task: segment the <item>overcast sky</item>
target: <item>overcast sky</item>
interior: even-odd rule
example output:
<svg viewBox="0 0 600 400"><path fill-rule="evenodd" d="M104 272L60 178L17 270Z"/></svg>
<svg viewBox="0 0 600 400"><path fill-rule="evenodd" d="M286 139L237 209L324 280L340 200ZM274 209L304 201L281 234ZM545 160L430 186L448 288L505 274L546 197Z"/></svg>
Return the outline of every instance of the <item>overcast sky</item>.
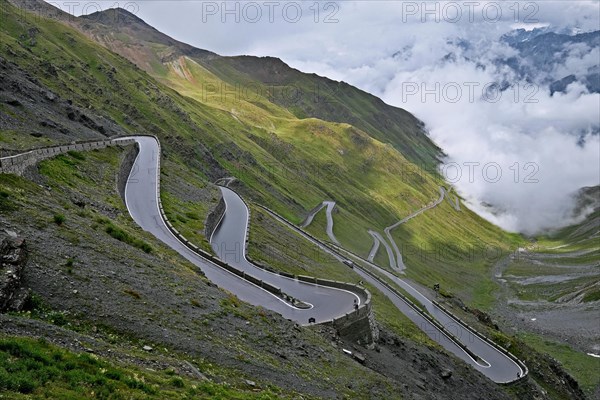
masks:
<svg viewBox="0 0 600 400"><path fill-rule="evenodd" d="M580 187L600 184L600 141L591 132L599 128L600 95L588 93L582 85L572 84L565 95L550 95L547 87L528 87L525 82L511 81L516 85L494 102L481 101L483 86L506 78L509 72L492 66L492 60L500 56L510 56L515 51L497 41L500 36L516 28L548 27L561 32L586 32L600 29L600 2L554 1L499 2L465 1L448 2L364 1L302 2L298 1L233 2L191 1L149 1L121 2L116 4L131 11L159 30L181 41L224 55L244 54L279 57L295 68L348 82L380 97L390 104L405 108L424 120L432 137L448 155L445 171L458 190L481 215L507 229L533 233L545 228L569 223L572 204L568 195ZM564 64L545 74L560 77L585 70L600 63L599 49L573 46ZM115 6L116 1L90 3L83 1L74 14ZM483 202L497 205L495 214L483 206ZM495 182L496 163L502 176ZM462 47L462 39L470 43L470 49ZM424 96L426 90L437 92ZM442 58L453 53L455 58Z"/></svg>

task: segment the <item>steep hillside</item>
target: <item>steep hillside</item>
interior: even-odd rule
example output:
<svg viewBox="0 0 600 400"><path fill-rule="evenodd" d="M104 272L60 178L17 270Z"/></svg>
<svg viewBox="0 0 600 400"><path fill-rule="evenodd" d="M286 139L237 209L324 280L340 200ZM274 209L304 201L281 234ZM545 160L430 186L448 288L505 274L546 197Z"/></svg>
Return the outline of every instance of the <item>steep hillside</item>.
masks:
<svg viewBox="0 0 600 400"><path fill-rule="evenodd" d="M119 54L129 59L151 74L158 75L165 72L165 64L175 61L183 56L191 58L230 86L225 89L218 84L215 89L221 94L237 92L237 96L251 100L266 96L269 101L287 109L299 118L311 117L327 121L350 124L366 132L372 137L384 143L392 143L411 163L430 168L435 167L440 151L425 133L423 124L406 111L386 104L380 99L343 82L338 82L312 74L303 73L290 67L280 60L272 57L225 57L181 43L156 30L123 9L101 11L84 17L78 23L82 32Z"/></svg>
<svg viewBox="0 0 600 400"><path fill-rule="evenodd" d="M338 82L313 74L306 74L290 67L279 59L267 57L240 56L242 57L212 58L204 62L207 68L227 82L231 84L249 79L265 84L265 90L269 90L273 102L287 108L300 118L312 117L334 122L345 122L355 126L381 142L391 144L397 149L411 162L421 167L433 169L438 162L440 151L426 135L424 125L411 114L402 109L387 105L383 101L344 82Z"/></svg>
<svg viewBox="0 0 600 400"><path fill-rule="evenodd" d="M155 76L178 92L169 89L138 69L130 62L100 47L57 21L29 19L24 13L20 18L8 13L2 34L2 55L6 71L2 76L8 85L23 89L6 91L7 102L2 105L8 117L2 135L13 135L5 148L15 147L10 143L44 144L50 141L69 141L77 138L107 134L138 132L154 133L160 137L166 150L163 175L168 178L162 194L167 213L180 229L205 248L209 248L197 218L188 217L211 207L217 199L208 196L193 198L184 192L172 190L169 182L196 179L201 187L218 178L233 175L241 182L240 189L246 196L272 208L292 221L300 222L308 211L325 199L336 200L339 211L336 215L336 234L344 246L365 255L371 246L370 228L380 230L435 198L442 182L436 175L413 164L394 148L373 138L366 132L346 123L333 123L312 118L299 119L293 113L261 96L229 102L223 101L220 92L203 92L203 83L212 82L219 88L224 82L191 57L167 58L161 66L163 73ZM480 241L497 247L507 253L516 241L466 210L459 213L447 209L445 213L427 214L427 225L414 220L416 231L406 231L422 246L436 246L457 241L469 244ZM475 297L478 303L488 303L493 295L486 270L493 262L478 259L455 263L442 282L449 290L453 287L467 298ZM428 287L439 278L437 265L446 266L447 260L441 259L433 268L421 259L409 265L411 275ZM78 127L95 120L108 121L95 131ZM56 116L48 117L50 124L41 119L43 107L53 107ZM51 101L38 94L42 89L57 97ZM163 37L147 26L148 39ZM32 81L41 89L25 90ZM316 224L312 229L315 234L325 235ZM137 18L128 17L131 23L142 24ZM466 274L472 278L461 282L460 277ZM142 40L141 47L152 47ZM124 43L115 38L111 44ZM461 229L456 229L459 220Z"/></svg>
<svg viewBox="0 0 600 400"><path fill-rule="evenodd" d="M253 83L262 87L245 62L225 59L168 39L133 16L116 11L126 29L115 32L105 14L79 19L56 13L49 19L19 11L2 0L0 38L0 145L7 154L28 147L139 132L157 134L163 146L161 197L169 218L196 244L211 250L202 232L204 218L220 197L212 181L234 175L245 197L270 207L297 223L324 198L337 201L336 234L344 246L365 254L371 243L367 228L381 229L436 198L441 177L414 164L433 162L438 151L420 131L419 122L401 110L394 111L363 92L347 87L343 108L331 108L319 119L300 108L278 102L263 94L230 102L217 90L205 90L204 83L238 85ZM56 344L82 342L73 331L97 341L90 349L107 357L113 352L138 355L147 342L180 374L199 380L194 368L215 382L231 382L236 396L250 391L279 396L379 398L418 396L431 399L451 393L456 398L503 398L538 393L534 381L525 380L519 394L496 386L430 342L378 293L374 294L376 314L381 320L383 338L375 349L344 342L327 329L302 329L265 310L252 308L210 284L176 254L134 225L113 185L123 153L116 149L86 154L68 154L46 162L26 173L27 179L3 175L0 184L1 227L23 236L31 242L32 264L27 280L36 295L28 313L2 317L3 335L43 336L50 331ZM482 240L507 252L521 240L496 229L469 212L446 209L427 220L428 227L417 227L403 233L425 241L450 243L469 233L467 241ZM447 284L485 303L494 294L456 281L470 269L469 282L488 285L490 263L465 261L454 265ZM358 278L343 265L327 266L327 256L319 252L305 261L323 276ZM276 267L287 268L278 251L298 245L299 239L288 234L279 233L277 249L265 249ZM273 228L266 219L257 222L252 241L272 243ZM364 367L344 355L340 348L352 347L371 354ZM414 263L414 278L429 286L428 263ZM394 134L388 137L378 123L382 112L389 116ZM287 69L292 81L312 78ZM360 108L379 116L372 120L361 115ZM181 368L181 361L192 362L193 369ZM147 378L163 385L162 375ZM184 386L195 384L182 377ZM33 7L42 3L19 2ZM205 390L226 390L222 386ZM141 31L145 39L135 37Z"/></svg>

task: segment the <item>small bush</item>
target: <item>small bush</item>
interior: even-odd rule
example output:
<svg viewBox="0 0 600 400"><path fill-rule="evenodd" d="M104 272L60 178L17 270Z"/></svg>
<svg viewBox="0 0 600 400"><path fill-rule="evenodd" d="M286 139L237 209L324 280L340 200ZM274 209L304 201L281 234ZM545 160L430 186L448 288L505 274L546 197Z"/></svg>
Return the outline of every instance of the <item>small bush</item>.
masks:
<svg viewBox="0 0 600 400"><path fill-rule="evenodd" d="M138 248L142 250L147 253L151 253L153 249L151 246L142 240L133 237L129 234L123 230L115 226L109 222L105 230L110 236L118 240Z"/></svg>
<svg viewBox="0 0 600 400"><path fill-rule="evenodd" d="M53 219L54 223L60 226L61 225L65 222L66 218L63 214L55 214L53 217Z"/></svg>
<svg viewBox="0 0 600 400"><path fill-rule="evenodd" d="M27 377L23 377L18 380L18 391L23 394L27 394L31 393L35 390L37 386L36 382L32 379Z"/></svg>
<svg viewBox="0 0 600 400"><path fill-rule="evenodd" d="M24 310L29 311L42 310L46 308L42 299L37 293L32 293L28 298L25 303L24 308Z"/></svg>
<svg viewBox="0 0 600 400"><path fill-rule="evenodd" d="M54 312L49 313L48 317L54 324L59 326L63 326L68 324L68 321L64 314L60 312L56 312L52 311Z"/></svg>
<svg viewBox="0 0 600 400"><path fill-rule="evenodd" d="M105 231L112 237L120 241L125 241L125 239L129 237L128 236L124 231L116 227L111 224L106 227Z"/></svg>
<svg viewBox="0 0 600 400"><path fill-rule="evenodd" d="M73 272L74 260L73 258L68 258L65 264L66 269L67 267L67 271L70 275Z"/></svg>
<svg viewBox="0 0 600 400"><path fill-rule="evenodd" d="M173 387L178 388L183 388L185 385L183 380L179 377L175 377L171 379L170 383Z"/></svg>
<svg viewBox="0 0 600 400"><path fill-rule="evenodd" d="M195 299L191 299L190 302L190 303L192 306L200 308L201 306L200 302L199 301Z"/></svg>
<svg viewBox="0 0 600 400"><path fill-rule="evenodd" d="M10 211L14 210L14 207L10 198L10 194L6 191L0 190L0 210L5 211Z"/></svg>
<svg viewBox="0 0 600 400"><path fill-rule="evenodd" d="M106 372L105 376L109 379L118 381L123 379L123 375L120 371L111 368Z"/></svg>
<svg viewBox="0 0 600 400"><path fill-rule="evenodd" d="M152 247L148 244L142 241L139 241L137 247L138 247L142 250L147 253L151 253L152 251Z"/></svg>

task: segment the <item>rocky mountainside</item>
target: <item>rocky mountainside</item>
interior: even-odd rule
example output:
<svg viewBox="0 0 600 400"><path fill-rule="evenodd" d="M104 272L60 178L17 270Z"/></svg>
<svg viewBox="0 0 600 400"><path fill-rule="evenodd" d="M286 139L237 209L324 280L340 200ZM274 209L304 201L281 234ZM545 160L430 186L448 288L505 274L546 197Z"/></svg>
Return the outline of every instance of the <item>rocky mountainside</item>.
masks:
<svg viewBox="0 0 600 400"><path fill-rule="evenodd" d="M0 245L0 312L9 310L14 311L21 311L29 297L29 292L24 286L22 281L23 273L27 260L27 247L24 239L16 237L13 232L13 235L2 238Z"/></svg>
<svg viewBox="0 0 600 400"><path fill-rule="evenodd" d="M600 211L600 186L596 186L592 187L585 187L579 190L574 196L577 202L577 207L576 207L574 216L575 218L579 217L583 214L589 213L588 209L594 212Z"/></svg>
<svg viewBox="0 0 600 400"><path fill-rule="evenodd" d="M600 31L591 32L572 35L552 32L545 29L536 29L529 31L519 29L503 36L501 40L518 51L520 57L498 60L499 63L509 66L516 72L518 77L533 82L543 84L550 84L551 92L564 92L567 85L575 81L580 81L591 93L600 93L600 63L560 76L561 70L556 67L563 65L572 51L579 52L582 48L590 50L600 48Z"/></svg>

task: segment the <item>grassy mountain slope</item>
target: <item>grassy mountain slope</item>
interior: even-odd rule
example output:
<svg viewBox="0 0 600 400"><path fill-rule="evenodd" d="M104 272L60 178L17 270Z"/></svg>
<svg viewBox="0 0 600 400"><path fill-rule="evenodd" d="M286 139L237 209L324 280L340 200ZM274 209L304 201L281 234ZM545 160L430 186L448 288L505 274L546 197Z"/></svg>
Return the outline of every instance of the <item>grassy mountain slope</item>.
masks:
<svg viewBox="0 0 600 400"><path fill-rule="evenodd" d="M274 209L293 221L299 222L306 212L324 199L337 201L339 211L336 215L336 234L344 245L362 254L367 253L372 243L367 228L381 229L437 197L440 178L423 170L415 174L416 167L392 146L384 144L363 131L346 123L333 123L311 118L299 119L293 113L261 96L251 99L223 100L219 93L202 92L204 82L220 87L224 82L190 57L169 58L162 66L162 75L154 70L155 77L178 91L168 89L124 59L100 47L57 21L35 19L8 13L2 34L2 54L10 65L24 66L57 95L71 100L63 114L71 115L68 107L81 106L76 111L93 121L98 115L114 124L116 133L145 132L157 134L163 142L165 153L163 177L196 178L200 183L229 175L238 177L247 196ZM405 233L423 243L449 243L476 238L508 250L513 240L466 210L459 214L448 211L432 217L428 213L410 222L416 229ZM440 279L428 263L408 260L415 279L428 286L436 279L470 297L478 287L489 288L489 278L484 272L486 264L458 263L455 271L449 271L447 280ZM163 197L167 211L179 228L204 247L210 248L199 232L198 218L189 218L185 213L194 213L193 208L205 212L216 199L209 197L195 199L171 193L167 184ZM28 112L29 107L5 105L21 121L35 121L35 112ZM169 45L168 41L151 29L145 40L154 40L159 45ZM15 131L26 133L32 124L15 125ZM78 132L74 129L64 134L64 139L78 137ZM120 36L115 34L111 45L117 46ZM473 277L462 283L459 277L465 274ZM52 134L42 130L40 141ZM151 42L139 41L148 49ZM401 235L400 243L407 242ZM479 278L481 286L474 285Z"/></svg>
<svg viewBox="0 0 600 400"><path fill-rule="evenodd" d="M228 83L237 83L247 81L257 81L262 83L271 91L270 96L273 102L287 108L300 118L312 117L334 122L346 122L369 133L374 138L393 145L412 163L423 166L436 166L439 150L424 134L424 128L421 122L404 110L387 105L383 101L344 82L338 82L313 74L306 74L290 67L277 58L267 57L261 58L248 56L213 58L204 61L208 68Z"/></svg>
<svg viewBox="0 0 600 400"><path fill-rule="evenodd" d="M34 339L18 337L0 337L0 390L12 399L43 398L116 398L139 399L180 399L184 398L205 399L223 398L232 399L261 399L282 395L269 389L257 393L251 387L237 388L224 384L180 375L173 368L158 372L147 368L143 369L136 365L120 365L105 359L100 359L97 355L61 349L42 338Z"/></svg>
<svg viewBox="0 0 600 400"><path fill-rule="evenodd" d="M252 101L258 97L267 97L270 102L281 106L299 118L316 118L326 121L350 124L366 132L379 141L392 144L410 161L415 164L431 167L436 165L440 150L425 134L423 124L406 111L386 104L376 97L343 82L338 82L312 74L303 73L290 67L278 59L270 57L261 58L249 56L225 57L181 43L157 31L138 18L124 10L107 10L84 17L79 23L83 32L114 51L133 61L141 68L153 74L165 73L165 64L184 56L196 61L228 85L227 91L238 91L238 96ZM225 92L218 84L218 92Z"/></svg>
<svg viewBox="0 0 600 400"><path fill-rule="evenodd" d="M161 140L164 152L162 196L166 211L180 230L205 249L210 247L201 233L205 214L218 200L217 190L210 182L225 176L237 176L245 196L269 206L297 223L307 211L326 198L338 201L340 211L336 216L336 234L343 244L364 254L370 246L369 227L381 229L436 197L440 178L434 174L405 174L414 168L413 161L438 152L421 133L413 152L402 153L382 131L353 109L354 125L345 116L336 122L318 119L263 96L225 100L217 90L203 90L203 81L232 85L233 79L250 79L250 75L231 66L226 74L207 63L217 56L166 40L153 29L145 39L136 38L136 30L109 33L114 50L133 62L98 45L94 39L110 47L95 24L106 24L83 19L47 19L20 12L2 0L0 39L1 116L0 137L4 151L45 144L139 132L156 134ZM277 316L246 306L198 277L185 262L138 228L129 219L112 186L118 155L109 150L82 157L69 155L42 164L40 185L52 187L51 192L22 178L2 177L3 204L14 208L1 214L3 225L34 238L33 288L53 311L37 313L89 333L89 323L103 323L102 337L107 340L151 341L173 353L173 358L202 358L203 371L223 366L213 376L243 386L245 376L308 395L389 398L413 392L427 393L420 378L422 374L440 390L456 393L458 397L486 395L491 398L503 398L503 392L447 355L420 343L413 325L402 333L404 319L383 326L411 340L390 339L380 344L383 352L407 371L405 388L376 362L364 369L340 353L341 342L331 345L330 337L297 328ZM444 212L438 217L447 228L459 222L476 237L507 249L515 241L467 211L454 216ZM129 243L121 243L109 233L109 224L150 245L150 255ZM84 210L78 210L72 200L90 186L93 190ZM385 322L394 320L391 308L382 303L377 315ZM442 381L439 374L444 365L454 370L457 380ZM415 228L414 237L424 240L439 240L424 228ZM55 212L66 215L66 226L55 227L51 221ZM335 266L321 276L343 276L348 267ZM457 228L448 231L447 242L464 233ZM352 94L368 104L372 98L352 89ZM105 256L103 250L112 244L118 250ZM461 262L457 274L469 270L469 264ZM68 261L83 249L82 261ZM57 281L44 275L48 265ZM295 244L294 238L285 236L284 245ZM135 66L143 60L147 73ZM113 271L124 278L115 282ZM474 277L486 279L478 269ZM258 242L266 239L259 229ZM316 356L323 367L313 365ZM426 264L414 266L425 271ZM71 268L77 276L69 278ZM56 313L67 315L62 321Z"/></svg>
<svg viewBox="0 0 600 400"><path fill-rule="evenodd" d="M78 352L94 352L127 368L134 364L160 371L161 376L174 367L177 376L187 382L190 377L188 362L213 382L228 383L214 393L226 400L229 394L243 396L243 392L256 392L264 398L297 396L297 391L308 397L332 397L335 393L355 398L368 398L371 392L382 398L398 398L401 390L396 383L350 359L332 344L331 332L323 335L308 329L303 329L271 312L242 303L234 296L214 286L192 265L148 233L141 230L131 219L115 188L115 178L124 154L119 147L92 152L68 154L43 162L38 170L30 170L30 179L0 174L1 208L0 227L17 232L28 240L30 254L25 280L35 294L27 312L5 316L0 313L0 341L9 336L42 336L61 346L76 346ZM143 361L152 357L142 348L149 344L160 362ZM176 193L190 190L188 182L173 184ZM50 382L38 386L36 394L53 391ZM186 391L173 394L173 398L196 398ZM11 368L0 359L0 377L2 368ZM101 365L91 370L99 375ZM58 224L55 215L63 216ZM157 377L148 382L152 387ZM0 386L0 395L7 388Z"/></svg>

